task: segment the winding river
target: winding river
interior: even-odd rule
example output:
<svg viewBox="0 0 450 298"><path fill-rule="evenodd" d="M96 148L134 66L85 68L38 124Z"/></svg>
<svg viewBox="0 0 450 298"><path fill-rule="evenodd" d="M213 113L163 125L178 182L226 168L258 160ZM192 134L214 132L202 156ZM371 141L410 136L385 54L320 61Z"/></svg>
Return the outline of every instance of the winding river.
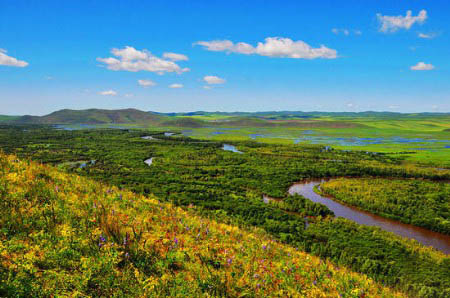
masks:
<svg viewBox="0 0 450 298"><path fill-rule="evenodd" d="M432 231L412 225L403 223L376 215L366 211L361 210L355 207L349 206L335 201L330 198L319 195L314 191L314 187L327 180L310 180L303 182L294 184L289 188L288 192L290 195L297 194L304 196L310 200L324 205L334 212L336 217L342 217L356 222L363 225L380 227L382 229L394 233L403 237L414 239L427 246L431 246L441 251L446 254L450 254L450 236ZM263 201L267 202L268 197L265 197Z"/></svg>

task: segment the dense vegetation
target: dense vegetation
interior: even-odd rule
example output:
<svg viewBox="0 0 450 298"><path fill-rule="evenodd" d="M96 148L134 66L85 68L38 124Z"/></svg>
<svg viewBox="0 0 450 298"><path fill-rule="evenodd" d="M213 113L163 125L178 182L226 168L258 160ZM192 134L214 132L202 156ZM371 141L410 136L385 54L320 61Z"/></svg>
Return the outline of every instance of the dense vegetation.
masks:
<svg viewBox="0 0 450 298"><path fill-rule="evenodd" d="M450 236L450 184L446 183L439 183L427 181L403 179L404 180L384 179L348 179L342 178L323 183L320 188L324 193L332 196L338 200L346 203L383 216L446 234Z"/></svg>
<svg viewBox="0 0 450 298"><path fill-rule="evenodd" d="M50 167L19 161L16 157L0 154L0 190L2 198L0 205L0 296L15 297L91 296L116 297L132 296L173 297L227 296L251 297L288 296L325 297L337 296L352 297L398 297L403 296L381 286L365 276L354 273L326 262L273 240L260 230L256 229L249 231L196 216L192 210L187 211L159 201L107 186L73 175L64 174Z"/></svg>
<svg viewBox="0 0 450 298"><path fill-rule="evenodd" d="M334 213L330 210L324 205L317 203L313 202L301 195L296 194L290 195L285 198L281 200L275 199L270 199L270 203L285 211L296 213L300 215L307 216L334 216Z"/></svg>
<svg viewBox="0 0 450 298"><path fill-rule="evenodd" d="M329 150L321 146L277 145L261 144L253 142L233 142L244 155L221 150L223 143L197 140L179 136L165 137L163 133L154 133L141 131L107 130L60 131L42 127L14 127L4 126L0 131L0 147L7 152L17 154L21 157L52 164L64 169L140 193L156 195L160 198L182 206L195 205L197 213L227 220L247 226L258 226L284 242L369 275L378 281L413 295L424 297L450 297L450 257L410 241L372 227L361 227L347 220L326 218L327 211L295 205L295 198L287 199L284 207L263 203L262 194L283 198L289 185L301 179L342 176L355 177L424 178L441 181L450 179L450 171L401 165L399 160L382 154ZM143 161L153 156L153 164L149 167ZM305 215L314 217L307 219L310 223L305 230ZM145 135L151 135L157 140L141 139ZM291 214L283 210L295 210L300 214Z"/></svg>

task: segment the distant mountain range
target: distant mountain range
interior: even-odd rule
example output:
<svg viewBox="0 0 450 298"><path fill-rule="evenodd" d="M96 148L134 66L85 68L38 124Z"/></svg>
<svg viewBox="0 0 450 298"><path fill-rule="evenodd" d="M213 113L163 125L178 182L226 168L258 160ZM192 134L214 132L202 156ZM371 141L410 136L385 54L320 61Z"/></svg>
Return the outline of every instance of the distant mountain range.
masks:
<svg viewBox="0 0 450 298"><path fill-rule="evenodd" d="M439 117L450 117L450 113L412 113L408 114L388 112L327 112L276 111L260 112L207 112L201 111L185 113L168 113L148 112L135 109L108 110L100 109L74 110L64 109L42 116L4 116L0 115L0 123L19 124L138 124L153 125L158 126L189 127L222 126L220 125L235 126L260 127L261 126L281 126L318 127L327 124L319 118L328 118L333 117L335 121L332 123L328 122L327 126L334 125L341 127L353 127L359 125L345 121L357 118L416 118Z"/></svg>
<svg viewBox="0 0 450 298"><path fill-rule="evenodd" d="M142 111L135 109L109 110L98 109L78 110L63 109L44 116L33 116L27 115L12 119L9 123L24 124L104 124L157 124L162 122L165 117L161 115Z"/></svg>

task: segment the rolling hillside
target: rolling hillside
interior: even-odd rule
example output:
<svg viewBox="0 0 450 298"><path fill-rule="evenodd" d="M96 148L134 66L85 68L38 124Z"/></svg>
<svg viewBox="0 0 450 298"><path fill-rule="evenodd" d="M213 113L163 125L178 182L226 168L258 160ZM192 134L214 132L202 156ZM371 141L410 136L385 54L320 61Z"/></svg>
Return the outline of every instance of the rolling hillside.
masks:
<svg viewBox="0 0 450 298"><path fill-rule="evenodd" d="M196 216L195 206L185 210L160 202L155 198L149 198L92 181L78 176L66 174L51 167L17 159L17 157L0 153L0 190L3 196L0 205L0 296L14 297L83 296L149 297L178 296L201 297L244 297L401 297L402 295L380 285L363 275L354 273L342 267L338 268L329 263L273 240L259 229L246 230Z"/></svg>

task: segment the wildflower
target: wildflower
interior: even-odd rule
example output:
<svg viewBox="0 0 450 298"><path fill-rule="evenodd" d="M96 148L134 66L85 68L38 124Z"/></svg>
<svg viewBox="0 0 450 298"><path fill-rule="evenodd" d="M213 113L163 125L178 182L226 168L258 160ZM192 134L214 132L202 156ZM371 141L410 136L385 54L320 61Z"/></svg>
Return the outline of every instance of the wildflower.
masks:
<svg viewBox="0 0 450 298"><path fill-rule="evenodd" d="M100 241L103 242L107 241L106 240L103 236L102 234L100 237Z"/></svg>
<svg viewBox="0 0 450 298"><path fill-rule="evenodd" d="M127 251L125 254L126 259L127 258L129 257L129 253Z"/></svg>
<svg viewBox="0 0 450 298"><path fill-rule="evenodd" d="M256 279L260 278L259 277L259 276L256 272L253 277Z"/></svg>
<svg viewBox="0 0 450 298"><path fill-rule="evenodd" d="M263 250L266 250L267 248L267 246L266 245L262 245Z"/></svg>
<svg viewBox="0 0 450 298"><path fill-rule="evenodd" d="M129 238L129 233L127 232L125 236L123 241L123 245L126 246L128 242Z"/></svg>
<svg viewBox="0 0 450 298"><path fill-rule="evenodd" d="M174 241L175 245L178 245L178 240L175 236Z"/></svg>
<svg viewBox="0 0 450 298"><path fill-rule="evenodd" d="M55 186L55 191L58 192L59 190L58 186Z"/></svg>
<svg viewBox="0 0 450 298"><path fill-rule="evenodd" d="M231 265L232 261L231 257L230 259L229 257L227 260L228 265Z"/></svg>
<svg viewBox="0 0 450 298"><path fill-rule="evenodd" d="M256 285L258 289L259 287L260 289L260 284L259 283Z"/></svg>
<svg viewBox="0 0 450 298"><path fill-rule="evenodd" d="M315 285L317 285L317 280L314 280L313 283Z"/></svg>

